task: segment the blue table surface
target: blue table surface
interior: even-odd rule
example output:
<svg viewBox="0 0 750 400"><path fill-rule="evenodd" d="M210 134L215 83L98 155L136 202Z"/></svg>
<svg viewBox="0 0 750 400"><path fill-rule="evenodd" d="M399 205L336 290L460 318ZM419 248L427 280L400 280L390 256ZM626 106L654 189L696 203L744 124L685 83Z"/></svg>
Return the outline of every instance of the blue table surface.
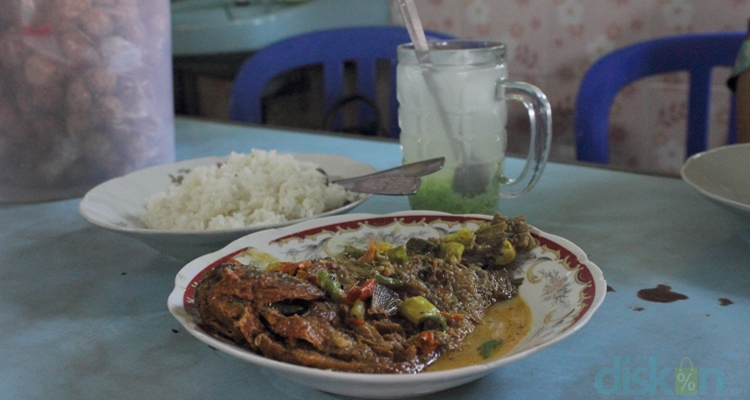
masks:
<svg viewBox="0 0 750 400"><path fill-rule="evenodd" d="M696 397L750 399L750 337L748 333L750 293L750 221L704 198L680 179L637 174L583 166L550 163L536 188L522 198L501 200L499 210L507 215L526 214L528 221L542 230L567 238L581 247L602 270L612 290L586 327L564 341L469 384L429 397L437 399L545 399L664 398L680 390L675 369L692 365L699 378ZM264 370L212 350L187 334L166 309L166 300L182 263L160 254L136 240L91 225L77 213L78 200L0 206L0 399L329 399L334 397L291 383ZM400 149L397 143L252 127L177 118L177 159L248 151L253 148L338 154L384 169L400 164ZM374 196L354 212L385 213L409 209L404 197ZM690 299L664 304L638 299L637 291L665 284ZM509 159L509 170L520 169L523 160ZM722 306L719 299L729 299L733 304Z"/></svg>

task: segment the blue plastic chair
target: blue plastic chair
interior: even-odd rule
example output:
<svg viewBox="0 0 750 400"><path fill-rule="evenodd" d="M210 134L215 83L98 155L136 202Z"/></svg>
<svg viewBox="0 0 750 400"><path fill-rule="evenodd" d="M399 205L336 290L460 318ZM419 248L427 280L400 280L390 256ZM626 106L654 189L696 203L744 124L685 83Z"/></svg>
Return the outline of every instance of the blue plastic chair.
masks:
<svg viewBox="0 0 750 400"><path fill-rule="evenodd" d="M397 45L411 42L406 28L390 26L342 28L318 31L292 37L267 46L253 55L243 64L234 82L230 103L230 119L235 121L262 124L262 97L265 86L277 75L300 67L323 64L324 110L329 111L343 98L344 76L344 63L354 61L357 66L357 93L367 99L374 100L376 91L376 65L378 60L389 60L391 64L391 76L389 108L389 136L395 137L399 136L395 78L397 54ZM451 39L451 36L435 32L427 32L428 40L440 40ZM369 116L365 112L357 117L361 120ZM369 118L374 118L370 112Z"/></svg>
<svg viewBox="0 0 750 400"><path fill-rule="evenodd" d="M594 63L583 78L577 98L575 114L575 135L578 160L605 164L609 162L609 121L610 109L617 94L623 87L636 80L651 75L677 71L688 71L690 75L687 144L686 156L706 150L708 146L709 104L712 80L712 68L716 66L732 66L747 32L728 32L689 34L661 38L636 44L611 52ZM734 118L734 102L732 102L732 118L730 116L729 143L735 141Z"/></svg>

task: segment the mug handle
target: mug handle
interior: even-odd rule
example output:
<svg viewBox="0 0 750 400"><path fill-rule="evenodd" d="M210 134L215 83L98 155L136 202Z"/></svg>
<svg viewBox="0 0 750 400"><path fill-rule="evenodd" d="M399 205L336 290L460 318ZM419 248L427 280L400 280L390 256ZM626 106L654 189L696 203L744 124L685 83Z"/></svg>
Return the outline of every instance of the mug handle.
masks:
<svg viewBox="0 0 750 400"><path fill-rule="evenodd" d="M539 179L548 159L552 136L552 123L551 106L545 94L536 86L522 82L515 82L500 80L496 88L496 100L513 100L520 101L527 110L530 121L530 144L529 151L524 168L517 178L511 178L503 177L500 192L500 197L511 198L520 196L532 189Z"/></svg>

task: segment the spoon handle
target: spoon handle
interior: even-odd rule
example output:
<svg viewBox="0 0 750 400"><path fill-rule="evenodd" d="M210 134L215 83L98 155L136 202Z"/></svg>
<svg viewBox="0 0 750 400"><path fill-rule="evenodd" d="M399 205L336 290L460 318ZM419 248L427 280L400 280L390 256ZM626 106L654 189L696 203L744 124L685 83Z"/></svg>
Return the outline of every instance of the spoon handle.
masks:
<svg viewBox="0 0 750 400"><path fill-rule="evenodd" d="M365 193L395 195L412 194L416 193L421 183L420 177L433 173L443 168L445 161L444 156L432 159L426 160L408 164L382 171L358 177L335 180L332 182L338 184L352 191Z"/></svg>
<svg viewBox="0 0 750 400"><path fill-rule="evenodd" d="M430 159L407 164L396 167L371 174L369 176L377 175L402 176L421 177L438 171L443 168L445 161L445 157L439 157Z"/></svg>
<svg viewBox="0 0 750 400"><path fill-rule="evenodd" d="M352 192L386 195L409 195L416 194L421 184L421 180L419 177L397 176L389 176L380 176L370 177L366 179L356 178L347 180L344 182L336 182Z"/></svg>
<svg viewBox="0 0 750 400"><path fill-rule="evenodd" d="M364 180L385 176L419 177L433 173L441 169L444 166L445 160L444 156L436 158L420 161L381 171L361 176L356 177L333 180L333 183L342 184L353 181Z"/></svg>

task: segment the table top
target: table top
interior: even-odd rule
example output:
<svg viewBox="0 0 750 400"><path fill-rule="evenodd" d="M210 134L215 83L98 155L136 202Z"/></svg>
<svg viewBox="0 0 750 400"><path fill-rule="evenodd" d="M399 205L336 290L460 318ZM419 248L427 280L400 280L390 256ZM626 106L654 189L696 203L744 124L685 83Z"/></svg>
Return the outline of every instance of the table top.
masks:
<svg viewBox="0 0 750 400"><path fill-rule="evenodd" d="M725 398L749 398L750 346L748 331L750 296L750 222L702 197L678 178L642 175L585 166L550 163L535 189L521 198L500 200L499 211L510 216L524 214L533 226L576 242L602 270L611 289L599 310L581 331L545 350L501 368L482 379L430 397L437 399L592 399L618 394L663 396L680 391L676 368L696 368L698 393ZM308 389L226 355L214 351L186 333L168 311L165 303L182 263L162 255L138 241L89 224L77 213L79 198L63 201L33 204L0 205L0 384L3 399L333 399L330 395ZM176 118L177 158L181 159L248 151L253 148L338 154L384 169L400 164L400 147L394 142L287 131ZM409 209L405 197L374 196L353 212L386 213ZM641 300L636 292L662 284L689 299L666 304ZM520 169L523 160L510 158L508 169Z"/></svg>

